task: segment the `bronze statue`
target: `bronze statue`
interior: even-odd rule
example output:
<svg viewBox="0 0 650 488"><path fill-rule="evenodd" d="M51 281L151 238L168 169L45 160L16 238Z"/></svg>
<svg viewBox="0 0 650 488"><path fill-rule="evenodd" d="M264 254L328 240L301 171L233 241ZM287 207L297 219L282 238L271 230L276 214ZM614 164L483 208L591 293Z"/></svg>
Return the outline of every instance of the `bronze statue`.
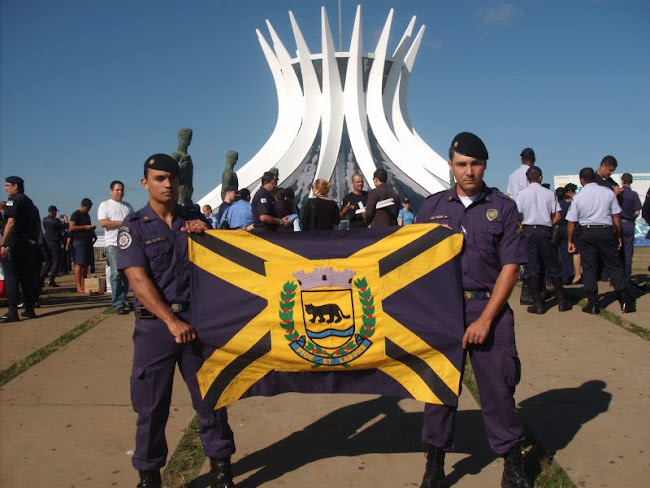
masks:
<svg viewBox="0 0 650 488"><path fill-rule="evenodd" d="M238 158L238 152L234 151L228 151L226 154L226 166L223 172L222 177L222 186L221 195L223 200L224 194L224 189L229 186L234 186L238 191L238 178L234 168L237 162Z"/></svg>
<svg viewBox="0 0 650 488"><path fill-rule="evenodd" d="M171 154L171 157L178 163L180 171L179 180L179 191L178 204L186 206L192 205L193 183L193 163L191 157L187 152L192 139L192 129L186 128L181 128L178 133L178 150Z"/></svg>

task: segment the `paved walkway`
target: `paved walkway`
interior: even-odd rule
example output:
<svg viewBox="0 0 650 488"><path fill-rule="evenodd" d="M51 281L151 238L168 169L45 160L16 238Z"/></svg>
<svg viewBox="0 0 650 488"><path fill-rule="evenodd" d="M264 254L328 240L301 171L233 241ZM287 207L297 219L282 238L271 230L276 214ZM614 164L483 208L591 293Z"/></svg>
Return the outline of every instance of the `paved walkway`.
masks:
<svg viewBox="0 0 650 488"><path fill-rule="evenodd" d="M650 485L650 343L600 317L587 316L577 308L561 315L555 308L542 316L529 315L513 298L523 373L516 397L527 424L579 487L642 487ZM131 487L137 484L137 475L130 465L135 417L130 405L128 388L132 350L131 338L133 315L110 317L0 388L0 488L41 486L51 488ZM233 460L238 487L334 486L367 487L419 486L425 463L419 440L422 406L419 402L364 395L309 395L287 394L271 398L249 398L236 403L229 410L238 450ZM109 302L108 296L94 297L60 293L44 299L38 318L0 326L0 363L3 369L101 311ZM488 449L478 406L466 389L461 397L456 436L458 451L447 456L448 482L455 487L499 486L502 464ZM189 396L178 374L167 434L172 453L193 415ZM650 325L650 294L639 297L639 313L623 316L641 326ZM618 311L615 302L607 308ZM200 477L192 486L202 486ZM61 282L69 284L70 275Z"/></svg>

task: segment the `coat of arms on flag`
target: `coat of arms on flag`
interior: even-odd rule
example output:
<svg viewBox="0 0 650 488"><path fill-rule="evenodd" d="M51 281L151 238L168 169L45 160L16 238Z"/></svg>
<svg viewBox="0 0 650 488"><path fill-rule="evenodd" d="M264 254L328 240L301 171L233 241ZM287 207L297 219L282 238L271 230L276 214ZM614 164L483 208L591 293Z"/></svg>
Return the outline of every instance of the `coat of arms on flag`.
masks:
<svg viewBox="0 0 650 488"><path fill-rule="evenodd" d="M242 231L213 231L190 237L189 254L193 266L192 287L192 323L202 341L212 352L197 375L204 399L210 408L219 408L249 395L272 395L288 391L309 392L364 392L414 398L431 403L456 404L460 386L462 363L463 307L459 268L462 237L435 223L393 228L313 232L252 234Z"/></svg>

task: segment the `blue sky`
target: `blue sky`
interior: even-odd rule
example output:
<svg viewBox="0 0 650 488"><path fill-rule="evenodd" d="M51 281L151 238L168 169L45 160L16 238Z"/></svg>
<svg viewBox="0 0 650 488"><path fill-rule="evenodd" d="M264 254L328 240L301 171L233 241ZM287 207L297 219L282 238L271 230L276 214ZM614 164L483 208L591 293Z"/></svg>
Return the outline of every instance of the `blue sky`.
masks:
<svg viewBox="0 0 650 488"><path fill-rule="evenodd" d="M274 83L254 32L257 27L269 38L264 19L269 19L290 52L296 50L287 12L292 9L312 52L320 52L320 5L326 6L334 35L338 38L338 0L239 0L235 1L161 0L0 0L0 176L19 175L26 180L26 190L44 215L48 205L55 204L69 216L87 195L97 205L109 196L108 183L115 178L126 182L126 199L137 208L146 203L146 194L139 184L144 160L151 154L176 150L178 128L189 127L195 131L190 151L195 165L195 201L219 184L227 150L238 150L240 165L254 155L271 134L278 113ZM483 138L490 153L487 183L505 190L508 174L518 166L522 147L534 147L547 182L556 174L576 173L584 166L597 164L606 153L617 156L620 172L650 172L646 146L650 133L650 2L644 0L540 1L374 0L362 3L364 50L372 52L391 6L396 8L389 47L395 47L412 15L417 15L416 27L427 25L409 87L409 114L415 128L434 150L444 155L455 133L470 130ZM347 51L357 2L343 0L343 42Z"/></svg>

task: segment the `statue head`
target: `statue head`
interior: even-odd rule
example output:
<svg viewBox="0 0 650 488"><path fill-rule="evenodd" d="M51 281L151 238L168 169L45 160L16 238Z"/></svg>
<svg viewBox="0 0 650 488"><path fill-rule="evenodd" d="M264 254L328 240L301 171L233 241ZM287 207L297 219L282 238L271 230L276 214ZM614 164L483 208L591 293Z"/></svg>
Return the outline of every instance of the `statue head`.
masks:
<svg viewBox="0 0 650 488"><path fill-rule="evenodd" d="M179 129L178 134L179 146L189 146L191 142L193 133L192 129L188 128L183 128Z"/></svg>
<svg viewBox="0 0 650 488"><path fill-rule="evenodd" d="M238 152L236 151L228 151L226 154L226 165L231 168L234 167L237 162L238 158Z"/></svg>

